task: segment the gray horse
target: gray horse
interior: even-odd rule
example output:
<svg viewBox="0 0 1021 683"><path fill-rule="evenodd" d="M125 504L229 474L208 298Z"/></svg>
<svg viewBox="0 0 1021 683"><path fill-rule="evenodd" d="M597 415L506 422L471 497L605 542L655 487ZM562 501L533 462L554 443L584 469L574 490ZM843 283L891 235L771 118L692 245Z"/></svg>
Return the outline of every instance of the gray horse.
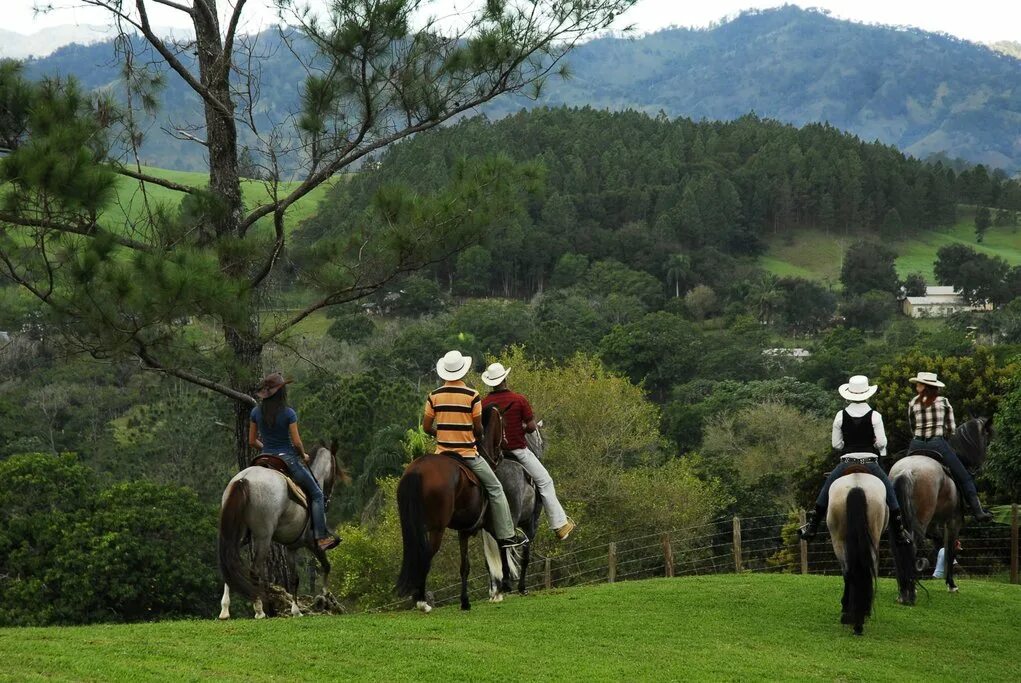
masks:
<svg viewBox="0 0 1021 683"><path fill-rule="evenodd" d="M531 547L535 537L542 508L541 501L536 488L521 466L510 453L504 453L504 457L494 471L502 485L511 510L511 515L514 522L528 537L529 543L524 546L521 557L518 578L518 592L522 595L527 594L526 583L527 570L530 559ZM497 542L488 531L483 531L483 547L490 567L498 567L500 562L499 548ZM505 574L502 583L494 577L500 575L490 572L490 602L499 602L503 600L503 593L511 591L510 581Z"/></svg>
<svg viewBox="0 0 1021 683"><path fill-rule="evenodd" d="M319 548L313 537L307 508L295 500L288 477L276 470L260 466L251 466L241 471L230 481L223 495L219 524L218 550L220 571L225 582L219 619L229 619L231 589L252 601L256 619L266 618L263 601L267 594L267 587L261 577L273 542L283 544L287 550L287 560L293 585L283 587L289 592L290 612L294 617L302 614L296 602L297 590L296 552L302 548L308 549L320 564L323 578L323 598L327 597L330 566L326 553ZM317 448L309 468L322 488L327 503L341 473L334 455L335 446ZM252 562L250 570L243 565L240 549L247 536L251 536Z"/></svg>

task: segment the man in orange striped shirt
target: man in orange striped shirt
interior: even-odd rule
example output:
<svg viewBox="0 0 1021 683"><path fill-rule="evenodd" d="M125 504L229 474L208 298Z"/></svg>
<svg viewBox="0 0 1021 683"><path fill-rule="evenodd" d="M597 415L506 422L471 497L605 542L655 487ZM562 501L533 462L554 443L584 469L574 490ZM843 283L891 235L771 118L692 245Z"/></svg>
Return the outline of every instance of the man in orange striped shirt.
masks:
<svg viewBox="0 0 1021 683"><path fill-rule="evenodd" d="M437 362L437 373L445 381L444 385L430 393L424 409L423 428L426 432L435 436L437 443L437 453L448 452L457 453L479 478L487 493L492 512L493 533L501 547L513 547L527 542L523 535L519 537L516 533L509 506L501 484L487 461L478 454L476 441L483 437L482 416L482 399L477 391L467 386L463 380L472 367L472 359L456 351L450 351Z"/></svg>

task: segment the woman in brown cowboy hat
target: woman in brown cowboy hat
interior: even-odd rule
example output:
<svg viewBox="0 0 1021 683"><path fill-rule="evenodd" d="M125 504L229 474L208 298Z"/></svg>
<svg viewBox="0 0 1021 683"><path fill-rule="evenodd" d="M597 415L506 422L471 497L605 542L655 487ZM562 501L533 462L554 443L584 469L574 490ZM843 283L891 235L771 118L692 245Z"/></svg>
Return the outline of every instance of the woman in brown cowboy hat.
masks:
<svg viewBox="0 0 1021 683"><path fill-rule="evenodd" d="M886 500L890 513L890 526L897 544L910 545L912 541L903 526L900 507L890 480L878 463L878 456L886 454L887 439L881 414L871 408L867 402L876 392L879 387L870 384L867 376L857 375L838 388L838 394L848 402L847 406L836 414L833 422L831 445L841 456L840 461L827 478L816 501L815 510L806 526L799 531L799 537L807 541L815 536L828 507L830 486L853 465L863 465L872 474L881 480L886 488Z"/></svg>
<svg viewBox="0 0 1021 683"><path fill-rule="evenodd" d="M278 456L287 464L291 477L305 492L309 500L313 534L320 548L327 550L336 546L340 539L328 530L326 522L324 496L318 483L307 466L309 458L305 451L299 434L297 414L287 403L286 385L290 383L279 373L272 373L263 379L256 393L261 403L252 410L250 418L249 444L263 453Z"/></svg>
<svg viewBox="0 0 1021 683"><path fill-rule="evenodd" d="M955 418L951 404L939 391L946 386L943 382L939 381L936 373L928 372L921 372L908 380L915 385L916 395L908 404L909 423L914 434L909 446L909 452L921 450L934 451L940 454L943 461L950 469L955 480L961 488L976 520L982 522L990 521L992 514L982 508L972 476L961 462L948 440L956 428Z"/></svg>

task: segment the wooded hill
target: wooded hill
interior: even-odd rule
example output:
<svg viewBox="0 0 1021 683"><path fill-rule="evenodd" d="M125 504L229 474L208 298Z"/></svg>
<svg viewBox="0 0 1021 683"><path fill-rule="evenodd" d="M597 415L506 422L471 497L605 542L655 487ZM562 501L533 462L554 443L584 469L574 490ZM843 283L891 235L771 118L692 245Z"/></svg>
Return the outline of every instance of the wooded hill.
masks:
<svg viewBox="0 0 1021 683"><path fill-rule="evenodd" d="M1014 172L1021 167L1021 149L1015 144L1021 108L1021 62L988 47L915 29L872 26L834 19L821 12L788 7L742 14L732 21L704 30L670 29L635 39L603 38L578 47L567 60L574 78L567 81L551 80L538 104L588 105L616 110L633 108L656 114L728 120L750 113L798 124L824 121L870 140L877 139L921 158L939 152ZM296 108L304 71L276 32L266 32L255 38L255 53L269 55L262 64L256 120L265 129ZM31 75L74 75L90 88L116 89L121 74L111 41L87 46L69 46L29 65ZM154 133L142 148L146 164L185 171L200 168L200 153L194 146ZM167 79L155 124L181 126L191 122L201 105L174 79ZM521 97L496 104L486 112L493 118L537 103ZM308 45L292 35L297 53L308 56ZM191 53L186 50L179 56L190 65ZM135 63L145 63L144 51Z"/></svg>
<svg viewBox="0 0 1021 683"><path fill-rule="evenodd" d="M980 166L958 174L940 165L928 165L908 157L892 147L864 141L825 125L813 124L800 129L749 115L728 123L649 117L641 113L558 108L522 112L491 123L481 116L392 147L372 169L333 189L317 214L297 234L299 246L355 230L379 189L398 182L423 191L443 186L463 156L497 154L540 163L546 168L544 186L520 215L509 216L484 237L483 253L438 265L436 274L445 279L471 282L471 294L532 295L548 283L565 253L618 261L661 279L671 277L668 255L684 253L691 261L699 282L727 282L735 257L759 254L766 238L800 227L843 232L864 232L892 239L954 223L957 202L1021 209L1021 186Z"/></svg>

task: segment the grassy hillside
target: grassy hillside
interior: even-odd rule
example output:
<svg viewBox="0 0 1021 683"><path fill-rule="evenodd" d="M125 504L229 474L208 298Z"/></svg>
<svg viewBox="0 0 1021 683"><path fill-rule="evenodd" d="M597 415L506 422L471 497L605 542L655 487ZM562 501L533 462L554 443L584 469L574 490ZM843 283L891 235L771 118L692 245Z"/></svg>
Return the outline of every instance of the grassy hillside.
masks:
<svg viewBox="0 0 1021 683"><path fill-rule="evenodd" d="M327 678L350 680L777 680L949 680L1016 681L1020 677L1016 654L1021 587L969 580L956 596L931 583L931 597L912 609L895 606L893 581L881 580L876 615L859 639L838 623L841 580L835 577L779 575L727 575L624 583L543 593L527 598L512 598L501 605L478 604L470 614L446 607L426 616L417 612L218 623L214 619L127 626L0 630L0 679L7 680L260 680Z"/></svg>
<svg viewBox="0 0 1021 683"><path fill-rule="evenodd" d="M938 249L948 244L961 243L992 256L1000 256L1012 265L1021 265L1021 229L1008 227L993 227L988 230L981 245L975 241L973 210L962 209L957 223L949 229L922 232L908 240L900 241L889 245L898 255L896 266L901 277L918 271L934 282L933 267ZM838 283L843 254L847 247L859 238L839 232L826 233L814 230L801 230L770 240L766 254L759 260L762 267L780 276L798 276Z"/></svg>
<svg viewBox="0 0 1021 683"><path fill-rule="evenodd" d="M125 177L120 179L116 206L109 211L105 223L114 229L120 229L126 222L144 215L147 198L151 205L160 204L177 207L182 197L181 193L156 185L146 184L146 197L140 192L138 181ZM293 205L287 215L287 229L292 230L314 213L320 201L332 183L324 183ZM200 187L208 182L208 174L201 173L151 168L143 168L146 173L184 185ZM244 180L242 186L245 203L248 208L253 208L268 201L270 188L262 181ZM289 192L299 184L293 181L281 183L280 192ZM264 218L257 225L271 229L271 218Z"/></svg>

